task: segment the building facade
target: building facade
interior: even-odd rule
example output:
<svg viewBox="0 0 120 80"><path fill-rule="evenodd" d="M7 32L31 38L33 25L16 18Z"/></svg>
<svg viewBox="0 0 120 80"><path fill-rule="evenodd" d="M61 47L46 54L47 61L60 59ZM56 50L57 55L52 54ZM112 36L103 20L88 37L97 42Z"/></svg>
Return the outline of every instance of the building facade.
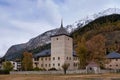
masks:
<svg viewBox="0 0 120 80"><path fill-rule="evenodd" d="M51 36L51 50L45 50L35 55L34 59L33 60L33 67L35 68L36 66L40 68L44 68L48 70L51 68L56 68L58 70L62 70L62 65L65 64L69 64L69 68L67 69L72 70L78 69L78 65L79 63L78 58L73 50L73 40L69 35L69 34L65 29L63 26L62 22L61 25L61 26L59 30L58 30L54 36Z"/></svg>
<svg viewBox="0 0 120 80"><path fill-rule="evenodd" d="M108 54L107 57L108 63L105 65L106 69L107 69L120 70L120 54L116 52L112 52Z"/></svg>

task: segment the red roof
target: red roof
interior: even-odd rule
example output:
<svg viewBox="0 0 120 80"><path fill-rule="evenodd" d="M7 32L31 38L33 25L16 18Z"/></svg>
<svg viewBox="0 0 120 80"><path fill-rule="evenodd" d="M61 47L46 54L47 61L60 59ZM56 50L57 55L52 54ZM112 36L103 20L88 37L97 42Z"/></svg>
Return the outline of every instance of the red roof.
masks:
<svg viewBox="0 0 120 80"><path fill-rule="evenodd" d="M85 67L99 67L98 64L94 63L96 62L91 62Z"/></svg>

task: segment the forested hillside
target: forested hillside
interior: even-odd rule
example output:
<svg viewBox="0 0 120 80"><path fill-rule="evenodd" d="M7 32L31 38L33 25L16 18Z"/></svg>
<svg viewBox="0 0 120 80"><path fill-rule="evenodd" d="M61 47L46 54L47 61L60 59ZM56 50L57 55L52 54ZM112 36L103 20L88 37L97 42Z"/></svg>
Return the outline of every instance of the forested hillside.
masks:
<svg viewBox="0 0 120 80"><path fill-rule="evenodd" d="M90 61L94 61L101 65L101 67L104 67L104 62L106 62L105 60L106 56L108 53L113 51L120 52L120 46L119 48L120 44L120 15L118 14L111 14L113 15L104 16L97 19L84 26L84 27L77 30L72 33L71 36L73 37L74 43L74 47L76 51L76 52L80 58L81 64L82 66L80 67L84 68L86 64L90 62Z"/></svg>

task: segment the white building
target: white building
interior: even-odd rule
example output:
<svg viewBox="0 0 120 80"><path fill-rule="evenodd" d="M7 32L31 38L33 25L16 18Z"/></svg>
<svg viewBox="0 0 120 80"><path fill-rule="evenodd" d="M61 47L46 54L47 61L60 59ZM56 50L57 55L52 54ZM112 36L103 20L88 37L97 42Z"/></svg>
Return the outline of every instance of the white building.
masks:
<svg viewBox="0 0 120 80"><path fill-rule="evenodd" d="M33 60L33 67L35 68L36 66L40 68L44 68L48 70L48 69L52 68L56 68L58 70L62 70L62 65L66 63L69 64L69 70L73 70L78 69L78 62L79 64L78 58L73 50L73 40L69 35L67 31L63 28L63 24L61 22L61 26L60 28L53 37L52 35L51 38L51 50L45 50L35 55L34 59Z"/></svg>
<svg viewBox="0 0 120 80"><path fill-rule="evenodd" d="M18 71L21 69L21 62L14 61L10 61L13 66L13 70Z"/></svg>

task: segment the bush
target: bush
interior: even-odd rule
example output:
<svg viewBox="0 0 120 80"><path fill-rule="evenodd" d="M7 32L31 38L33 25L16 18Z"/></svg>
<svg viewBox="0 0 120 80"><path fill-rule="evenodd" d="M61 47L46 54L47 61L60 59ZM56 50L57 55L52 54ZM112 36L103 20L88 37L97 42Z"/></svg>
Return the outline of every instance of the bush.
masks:
<svg viewBox="0 0 120 80"><path fill-rule="evenodd" d="M8 70L0 70L0 74L10 74L10 71Z"/></svg>
<svg viewBox="0 0 120 80"><path fill-rule="evenodd" d="M36 67L32 70L36 71L40 71L39 67Z"/></svg>
<svg viewBox="0 0 120 80"><path fill-rule="evenodd" d="M46 69L44 68L42 68L41 71L46 71Z"/></svg>
<svg viewBox="0 0 120 80"><path fill-rule="evenodd" d="M57 69L55 68L51 68L47 71L57 71Z"/></svg>

